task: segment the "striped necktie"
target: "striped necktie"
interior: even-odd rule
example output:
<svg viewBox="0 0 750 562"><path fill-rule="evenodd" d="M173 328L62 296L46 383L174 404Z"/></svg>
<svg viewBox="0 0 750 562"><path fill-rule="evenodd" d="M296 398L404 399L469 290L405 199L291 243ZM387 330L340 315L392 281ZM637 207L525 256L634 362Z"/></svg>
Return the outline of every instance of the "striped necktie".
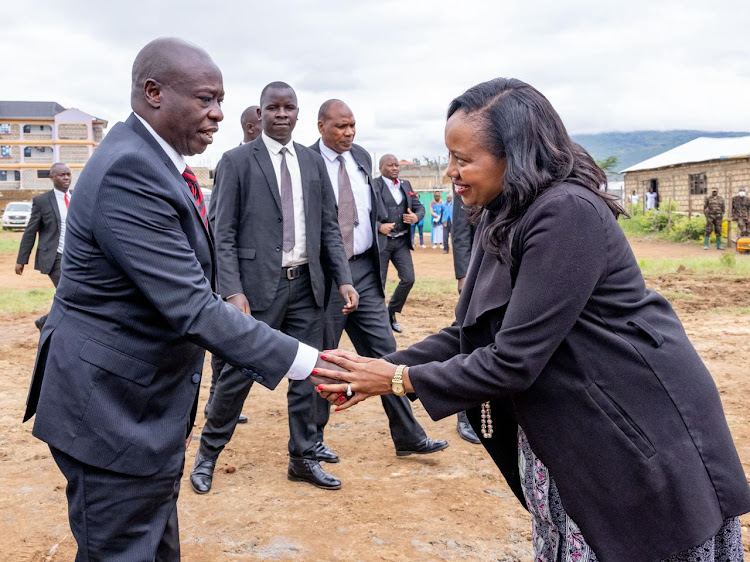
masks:
<svg viewBox="0 0 750 562"><path fill-rule="evenodd" d="M190 167L186 166L185 170L182 175L191 191L205 226L208 228L207 215L202 193L196 177Z"/></svg>

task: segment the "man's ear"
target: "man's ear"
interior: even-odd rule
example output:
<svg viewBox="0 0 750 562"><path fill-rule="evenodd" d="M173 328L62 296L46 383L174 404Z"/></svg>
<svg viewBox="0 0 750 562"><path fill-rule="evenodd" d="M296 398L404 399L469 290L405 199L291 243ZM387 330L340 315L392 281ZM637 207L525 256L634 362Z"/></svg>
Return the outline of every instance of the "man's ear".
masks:
<svg viewBox="0 0 750 562"><path fill-rule="evenodd" d="M144 86L144 96L147 103L153 108L160 108L163 91L163 86L157 81L153 79L147 79Z"/></svg>

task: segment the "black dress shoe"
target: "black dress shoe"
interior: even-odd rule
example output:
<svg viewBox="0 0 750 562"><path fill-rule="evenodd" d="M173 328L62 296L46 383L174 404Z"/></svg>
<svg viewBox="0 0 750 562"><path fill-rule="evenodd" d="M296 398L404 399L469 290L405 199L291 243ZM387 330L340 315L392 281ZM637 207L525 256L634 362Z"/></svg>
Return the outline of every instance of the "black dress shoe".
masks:
<svg viewBox="0 0 750 562"><path fill-rule="evenodd" d="M324 442L317 442L315 448L315 453L318 461L321 461L331 463L338 463L340 459Z"/></svg>
<svg viewBox="0 0 750 562"><path fill-rule="evenodd" d="M323 489L333 490L337 490L341 488L341 483L339 479L324 471L317 460L290 458L288 469L288 480L295 481L306 482Z"/></svg>
<svg viewBox="0 0 750 562"><path fill-rule="evenodd" d="M414 454L418 454L422 455L434 453L444 449L449 446L448 442L444 440L433 440L426 438L413 446L411 446L404 448L396 448L396 456L406 456Z"/></svg>
<svg viewBox="0 0 750 562"><path fill-rule="evenodd" d="M36 319L34 322L35 325L40 332L43 328L46 322L48 315L44 315Z"/></svg>
<svg viewBox="0 0 750 562"><path fill-rule="evenodd" d="M248 423L248 418L244 414L240 414L237 423L240 424L244 424ZM205 407L204 410L204 417L208 418L208 415L210 407L210 402L207 402Z"/></svg>
<svg viewBox="0 0 750 562"><path fill-rule="evenodd" d="M393 331L398 333L402 333L403 331L402 327L398 321L396 320L395 313L389 313L390 321L392 328Z"/></svg>
<svg viewBox="0 0 750 562"><path fill-rule="evenodd" d="M467 419L465 412L460 412L457 416L457 432L462 439L473 444L480 444L481 442Z"/></svg>
<svg viewBox="0 0 750 562"><path fill-rule="evenodd" d="M205 457L199 452L196 456L194 467L190 475L190 479L191 485L194 491L199 494L205 494L209 492L211 488L216 461L215 459L210 459Z"/></svg>

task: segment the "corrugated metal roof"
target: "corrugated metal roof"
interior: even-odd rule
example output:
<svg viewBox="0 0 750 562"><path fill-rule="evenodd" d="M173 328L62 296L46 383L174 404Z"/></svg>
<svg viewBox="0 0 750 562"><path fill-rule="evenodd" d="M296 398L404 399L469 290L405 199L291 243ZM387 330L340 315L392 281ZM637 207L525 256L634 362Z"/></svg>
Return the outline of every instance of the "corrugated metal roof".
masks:
<svg viewBox="0 0 750 562"><path fill-rule="evenodd" d="M15 119L52 119L58 113L66 109L57 102L23 101L0 101L0 118Z"/></svg>
<svg viewBox="0 0 750 562"><path fill-rule="evenodd" d="M750 136L743 137L721 138L700 137L653 157L641 162L621 171L623 173L661 168L681 164L742 157L750 157Z"/></svg>

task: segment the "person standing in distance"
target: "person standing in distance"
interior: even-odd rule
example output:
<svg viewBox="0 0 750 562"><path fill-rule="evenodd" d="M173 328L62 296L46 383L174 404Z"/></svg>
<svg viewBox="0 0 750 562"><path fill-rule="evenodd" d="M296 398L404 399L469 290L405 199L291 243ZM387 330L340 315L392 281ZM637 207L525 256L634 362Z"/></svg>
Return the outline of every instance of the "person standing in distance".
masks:
<svg viewBox="0 0 750 562"><path fill-rule="evenodd" d="M414 241L411 232L411 225L416 224L424 217L425 209L408 181L399 179L399 161L393 154L387 154L380 158L379 168L381 176L375 179L373 184L383 202L387 215L386 221L379 226L380 270L382 284L385 287L389 262L392 261L398 273L399 282L390 299L388 306L389 318L392 330L400 334L403 330L396 318L396 313L401 313L415 280L414 268L411 253L414 249Z"/></svg>
<svg viewBox="0 0 750 562"><path fill-rule="evenodd" d="M323 307L326 288L324 271L329 271L341 298L341 309L346 315L357 308L358 295L352 283L336 214L336 203L324 163L317 153L291 141L299 111L296 92L285 82L271 82L261 92L259 115L264 133L253 141L226 152L217 168L216 229L219 293L242 312L316 348L323 344ZM190 479L194 491L202 495L211 489L216 461L233 434L240 413L253 382L229 361L219 376ZM333 490L341 488L341 481L322 469L316 457L316 428L311 416L315 392L309 384L290 380L287 396L289 431L287 476L290 480L307 482L320 488Z"/></svg>
<svg viewBox="0 0 750 562"><path fill-rule="evenodd" d="M221 72L205 50L177 38L159 38L146 45L137 55L132 69L131 104L133 112L125 122L114 126L88 161L76 185L76 202L69 210L60 284L41 336L23 421L36 416L32 434L48 444L53 458L67 480L68 521L78 545L77 560L180 560L180 545L176 505L185 455L195 416L205 350L216 353L271 390L284 378L305 379L319 362L317 351L241 312L216 294L213 238L199 185L183 157L203 153L218 129L224 92Z"/></svg>
<svg viewBox="0 0 750 562"><path fill-rule="evenodd" d="M717 250L724 250L721 240L723 216L725 211L725 206L724 199L718 193L718 189L713 188L710 196L705 196L703 211L706 218L706 225L704 233L704 250L708 250L709 245L710 235L714 232L716 236L716 244Z"/></svg>
<svg viewBox="0 0 750 562"><path fill-rule="evenodd" d="M326 309L325 320L324 349L337 348L345 329L357 351L362 356L377 357L396 351L396 343L388 324L388 314L384 301L384 291L380 276L382 255L378 249L377 236L378 228L387 216L378 192L371 182L372 163L368 151L353 142L356 134L356 121L350 108L341 100L333 99L322 103L318 116L318 130L322 138L311 147L322 155L337 199L339 221L354 285L360 296L359 307L349 315L342 314L343 300L333 290ZM381 401L389 421L390 431L398 456L433 453L448 447L447 441L429 439L423 429L415 419L408 400L404 397L388 396ZM316 394L315 406L318 440L316 449L319 460L336 463L340 458L324 443L324 430L329 418L329 403Z"/></svg>
<svg viewBox="0 0 750 562"><path fill-rule="evenodd" d="M70 169L66 164L58 162L53 164L50 169L50 178L54 189L33 198L31 215L21 240L15 267L15 274L22 275L38 234L39 240L34 267L43 274L47 274L56 288L60 280L61 262L64 245L67 214L72 192L69 191L72 177ZM36 327L41 330L47 318L47 314L34 320Z"/></svg>
<svg viewBox="0 0 750 562"><path fill-rule="evenodd" d="M259 106L255 105L251 105L242 112L240 120L243 133L243 140L240 145L250 142L259 136L262 130L258 113ZM204 409L204 416L207 417L211 402L214 395L216 382L225 364L222 358L213 354L211 359L212 375L209 397ZM216 205L214 204L216 192L216 185L214 185L214 189L209 207L208 215L211 226L215 231L215 223ZM248 423L248 418L240 412L237 423L244 424Z"/></svg>

